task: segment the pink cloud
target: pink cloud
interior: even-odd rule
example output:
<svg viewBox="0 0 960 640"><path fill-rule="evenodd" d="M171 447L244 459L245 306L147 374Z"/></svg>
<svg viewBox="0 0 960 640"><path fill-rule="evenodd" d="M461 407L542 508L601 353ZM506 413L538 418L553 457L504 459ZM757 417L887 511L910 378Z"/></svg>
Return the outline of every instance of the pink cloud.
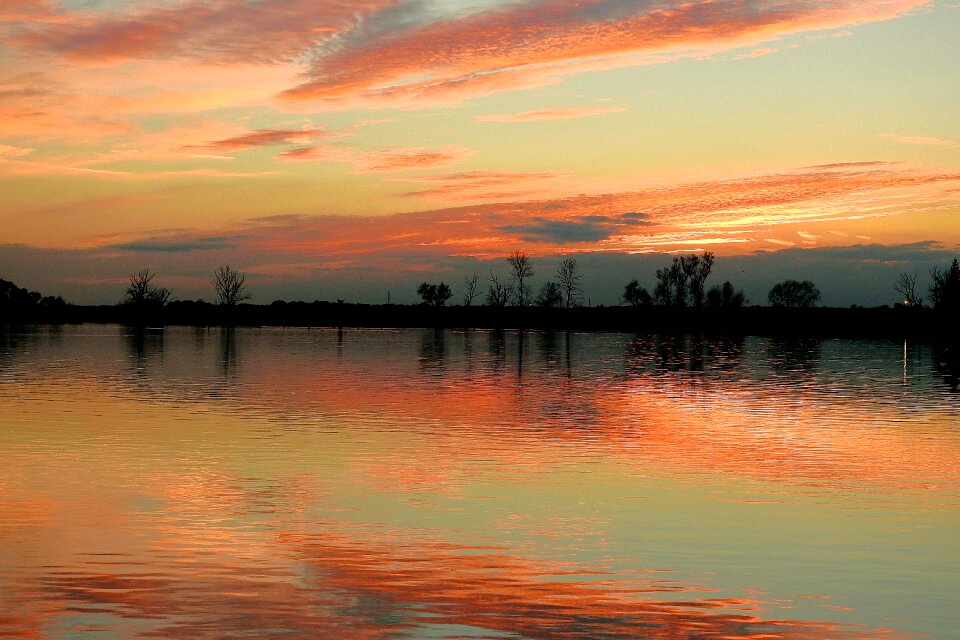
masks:
<svg viewBox="0 0 960 640"><path fill-rule="evenodd" d="M346 38L341 47L315 59L310 80L284 94L291 100L334 100L346 98L420 98L432 96L464 96L548 82L557 76L586 69L655 62L655 56L700 55L709 51L741 47L789 33L836 28L850 24L889 19L923 3L927 0L889 0L867 3L838 0L810 3L763 4L707 2L627 7L621 2L590 0L576 3L524 2L462 17L417 26L385 39Z"/></svg>
<svg viewBox="0 0 960 640"><path fill-rule="evenodd" d="M627 108L611 108L595 107L593 108L559 108L535 110L511 114L496 114L477 116L474 120L478 122L522 122L551 120L574 119L608 114L625 112Z"/></svg>
<svg viewBox="0 0 960 640"><path fill-rule="evenodd" d="M354 27L363 15L397 4L396 0L352 0L348 2L318 2L314 0L263 0L240 3L222 1L189 0L117 14L98 14L88 11L60 11L57 23L40 28L22 25L12 42L29 50L50 52L83 62L111 63L134 59L179 58L221 63L273 63L290 60L327 41L331 35ZM49 4L19 0L17 4L32 5L49 10Z"/></svg>

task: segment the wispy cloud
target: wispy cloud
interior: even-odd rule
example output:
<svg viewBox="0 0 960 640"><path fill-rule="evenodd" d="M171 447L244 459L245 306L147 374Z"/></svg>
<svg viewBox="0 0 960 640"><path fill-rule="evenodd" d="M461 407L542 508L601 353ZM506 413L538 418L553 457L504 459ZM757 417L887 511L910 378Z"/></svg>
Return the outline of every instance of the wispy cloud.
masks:
<svg viewBox="0 0 960 640"><path fill-rule="evenodd" d="M127 11L98 15L90 11L60 9L53 13L48 3L17 1L29 11L21 10L21 19L30 20L40 12L53 24L36 25L22 24L11 41L19 46L61 55L79 62L112 63L128 60L173 58L220 63L266 64L294 59L329 41L334 34L350 30L360 22L364 15L397 4L391 0L352 0L348 2L317 2L313 0L257 0L241 3L188 0L172 4L134 3ZM5 8L14 20L18 14Z"/></svg>
<svg viewBox="0 0 960 640"><path fill-rule="evenodd" d="M355 170L360 173L402 171L449 166L466 159L474 154L473 150L455 146L448 146L443 148L433 149L416 147L388 148L368 153L359 160Z"/></svg>
<svg viewBox="0 0 960 640"><path fill-rule="evenodd" d="M452 256L483 258L502 254L504 246L526 245L541 255L561 254L573 246L579 250L600 253L637 253L724 247L739 253L771 243L781 247L822 241L829 228L868 216L894 216L956 206L944 193L960 184L960 173L938 173L876 165L871 168L854 163L849 169L809 169L722 180L695 182L645 190L540 200L506 201L383 216L281 216L247 221L239 226L197 234L194 239L243 237L240 249L338 261L350 265L433 261ZM475 180L511 181L510 175L463 172L433 178L453 184ZM188 242L191 237L177 237L177 242ZM142 240L130 237L125 243Z"/></svg>
<svg viewBox="0 0 960 640"><path fill-rule="evenodd" d="M955 147L959 145L956 142L949 140L928 136L906 135L902 135L894 133L885 132L877 135L890 138L899 143L914 145L923 145L940 146Z"/></svg>
<svg viewBox="0 0 960 640"><path fill-rule="evenodd" d="M239 151L253 148L286 144L300 144L311 141L317 138L329 136L329 132L318 129L307 128L299 130L287 130L269 129L252 131L228 138L214 141L198 146L186 146L185 149L204 149L216 152L228 152Z"/></svg>
<svg viewBox="0 0 960 640"><path fill-rule="evenodd" d="M775 53L779 50L775 48L766 47L756 49L748 53L738 55L734 58L739 60L740 59L755 58L764 57Z"/></svg>
<svg viewBox="0 0 960 640"><path fill-rule="evenodd" d="M0 158L19 158L29 156L34 150L31 148L25 148L2 144L0 144Z"/></svg>
<svg viewBox="0 0 960 640"><path fill-rule="evenodd" d="M523 188L522 194L530 194L529 186L554 180L559 176L551 172L505 172L476 170L472 171L395 179L398 181L431 185L429 188L401 193L401 197L408 197L448 199L485 199L496 198L501 199L508 193L517 198L519 191L503 192L504 188Z"/></svg>
<svg viewBox="0 0 960 640"><path fill-rule="evenodd" d="M482 115L475 118L475 122L524 122L552 120L576 119L608 114L625 112L627 108L619 108L589 107L587 108L558 108L534 110L511 114L500 114Z"/></svg>
<svg viewBox="0 0 960 640"><path fill-rule="evenodd" d="M889 19L921 4L926 0L888 0L868 3L834 0L811 3L757 3L703 2L654 5L606 0L590 0L578 3L520 2L457 18L415 25L386 39L367 38L361 33L347 33L337 48L315 58L311 72L312 78L284 94L292 100L336 100L361 98L371 100L458 99L502 90L554 82L561 76L593 69L651 63L747 46L790 33L838 28L851 24Z"/></svg>

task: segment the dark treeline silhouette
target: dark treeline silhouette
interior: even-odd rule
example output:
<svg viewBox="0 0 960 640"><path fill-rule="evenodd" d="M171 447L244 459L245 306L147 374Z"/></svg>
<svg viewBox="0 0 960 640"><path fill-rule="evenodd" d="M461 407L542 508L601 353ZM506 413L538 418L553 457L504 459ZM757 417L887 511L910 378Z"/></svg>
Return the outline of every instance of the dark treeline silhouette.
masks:
<svg viewBox="0 0 960 640"><path fill-rule="evenodd" d="M21 288L6 280L0 278L0 321L41 321L58 322L64 320L66 316L67 304L62 297L44 296L38 292Z"/></svg>
<svg viewBox="0 0 960 640"><path fill-rule="evenodd" d="M656 271L657 285L652 295L635 279L627 284L619 306L583 306L582 271L575 258L564 258L557 272L533 294L534 262L527 254L518 250L505 259L511 269L506 277L491 270L484 305L477 273L465 277L462 304L447 304L458 293L448 284L424 282L416 289L423 302L416 305L389 304L375 305L320 301L307 302L278 300L268 304L252 304L243 274L226 265L216 269L210 284L218 302L176 299L170 290L157 284L158 276L147 268L132 274L120 302L116 305L84 306L67 304L61 297L46 297L0 279L0 323L119 322L141 327L174 324L201 326L311 326L501 328L529 328L674 333L690 332L731 335L870 336L956 339L955 321L960 298L960 268L955 260L949 269L932 271L931 306L924 306L915 292L916 278L901 278L892 289L916 301L911 305L898 303L892 307L838 309L817 307L820 291L809 281L786 280L773 286L767 299L771 306L747 306L747 298L728 281L707 289L706 282L714 264L713 253L675 257L670 265Z"/></svg>
<svg viewBox="0 0 960 640"><path fill-rule="evenodd" d="M943 270L935 268L931 273L932 283L929 288L930 301L934 308L957 312L960 308L960 265L955 257L949 269Z"/></svg>

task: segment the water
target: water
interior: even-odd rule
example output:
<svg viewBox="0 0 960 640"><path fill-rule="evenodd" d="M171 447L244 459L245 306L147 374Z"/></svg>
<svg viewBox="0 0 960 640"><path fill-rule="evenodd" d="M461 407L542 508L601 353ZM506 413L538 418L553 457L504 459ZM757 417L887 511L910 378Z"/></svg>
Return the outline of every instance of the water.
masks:
<svg viewBox="0 0 960 640"><path fill-rule="evenodd" d="M960 575L960 401L956 356L929 346L891 342L734 340L553 333L168 328L138 332L112 325L8 330L0 338L0 637L117 638L335 637L344 638L958 638Z"/></svg>

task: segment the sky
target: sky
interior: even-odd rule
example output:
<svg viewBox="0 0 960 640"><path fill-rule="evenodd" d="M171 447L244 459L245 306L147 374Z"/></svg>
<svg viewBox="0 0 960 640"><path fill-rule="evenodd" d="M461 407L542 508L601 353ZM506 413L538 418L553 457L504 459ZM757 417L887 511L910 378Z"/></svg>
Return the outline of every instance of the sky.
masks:
<svg viewBox="0 0 960 640"><path fill-rule="evenodd" d="M831 306L893 304L898 274L913 273L924 290L931 270L960 254L960 1L834 0L648 2L641 0L5 0L0 6L0 278L80 304L118 303L131 273L149 267L177 299L213 299L213 271L225 263L245 273L255 304L279 299L416 302L417 283L446 281L460 300L465 276L507 276L505 256L518 249L532 257L535 288L552 279L562 257L575 256L582 267L585 303L613 305L633 277L652 290L655 271L683 253L713 251L717 258L707 286L729 280L758 305L775 282L788 278L813 280Z"/></svg>

